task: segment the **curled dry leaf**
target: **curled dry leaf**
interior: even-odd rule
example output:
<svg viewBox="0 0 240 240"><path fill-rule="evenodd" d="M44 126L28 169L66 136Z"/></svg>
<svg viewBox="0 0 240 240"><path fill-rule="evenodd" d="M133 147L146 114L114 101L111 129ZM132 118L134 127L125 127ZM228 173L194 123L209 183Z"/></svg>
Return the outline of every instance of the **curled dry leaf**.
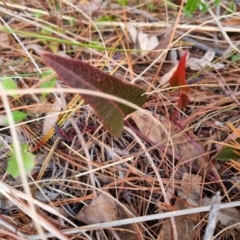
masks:
<svg viewBox="0 0 240 240"><path fill-rule="evenodd" d="M128 213L124 207L120 205L118 205L116 201L110 197L109 193L107 190L106 193L101 193L94 199L93 199L89 205L81 210L75 217L78 220L83 222L87 224L92 224L118 220L128 218L133 216ZM127 225L120 226L121 230L116 230L121 239L136 240L142 235L142 227L138 224L127 224ZM134 210L129 207L128 205L124 205L130 212L137 216Z"/></svg>
<svg viewBox="0 0 240 240"><path fill-rule="evenodd" d="M186 200L189 205L189 207L195 206L198 207L200 203L201 186L202 178L200 175L196 175L187 173L184 173L181 182L181 186L182 188L178 190L178 196L182 198L184 200Z"/></svg>
<svg viewBox="0 0 240 240"><path fill-rule="evenodd" d="M169 121L165 120L160 122L156 119L154 117L150 117L149 114L151 115L151 112L147 110L143 111L137 111L131 114L131 118L132 118L143 135L147 137L155 143L158 144L160 143L162 147L170 148L172 151L172 147L169 141L169 137L171 137L174 147L175 154L176 154L185 161L193 160L195 164L199 167L206 167L207 169L207 164L204 159L196 148L194 144L189 142L188 139L184 133L180 134L180 129L174 125ZM163 128L164 127L170 133L167 135ZM198 148L202 148L199 145Z"/></svg>
<svg viewBox="0 0 240 240"><path fill-rule="evenodd" d="M159 44L159 41L156 35L150 35L137 30L136 28L129 23L127 25L127 29L135 46L136 49L143 50L143 52L141 52L141 56L143 56L147 55L150 51L155 49Z"/></svg>
<svg viewBox="0 0 240 240"><path fill-rule="evenodd" d="M62 108L64 107L64 103L61 101L56 100L51 106L46 115L44 120L43 127L43 135L46 135L49 131L54 125L56 123Z"/></svg>
<svg viewBox="0 0 240 240"><path fill-rule="evenodd" d="M100 9L102 9L106 6L106 2L102 0L91 0L89 1L80 1L80 4L78 6L82 11L89 15L90 15L96 11Z"/></svg>
<svg viewBox="0 0 240 240"><path fill-rule="evenodd" d="M192 70L196 70L198 71L203 69L204 67L209 66L215 69L220 69L224 67L226 65L219 63L214 63L216 64L211 63L213 60L215 56L215 52L212 50L208 50L202 58L196 58L190 57L187 61L186 65L192 69Z"/></svg>
<svg viewBox="0 0 240 240"><path fill-rule="evenodd" d="M92 200L90 204L81 210L75 217L76 219L85 223L88 224L102 223L105 222L118 220L119 218L118 210L116 201L114 200L109 196L107 195L109 194L106 190L106 193L102 193Z"/></svg>

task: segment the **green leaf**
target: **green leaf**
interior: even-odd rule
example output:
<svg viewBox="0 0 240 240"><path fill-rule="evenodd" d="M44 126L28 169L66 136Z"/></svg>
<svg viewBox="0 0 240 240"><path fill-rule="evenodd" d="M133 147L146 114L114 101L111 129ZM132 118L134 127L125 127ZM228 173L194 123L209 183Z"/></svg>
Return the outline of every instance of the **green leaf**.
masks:
<svg viewBox="0 0 240 240"><path fill-rule="evenodd" d="M89 64L79 60L70 59L62 57L61 56L48 53L44 53L42 56L46 64L53 68L60 78L69 86L73 88L79 88L98 91L105 93L110 94L129 101L141 107L146 100L146 95L142 95L145 93L144 90L133 85L125 83L117 78L106 73L94 67ZM92 106L98 116L103 120L103 124L109 132L118 137L120 137L123 131L124 115L128 114L134 111L134 109L128 106L121 103L95 96L82 94L82 96L86 102Z"/></svg>
<svg viewBox="0 0 240 240"><path fill-rule="evenodd" d="M199 4L199 8L202 13L203 13L207 12L208 8L208 5L204 3L200 2Z"/></svg>
<svg viewBox="0 0 240 240"><path fill-rule="evenodd" d="M102 16L95 21L99 22L104 22L115 21L116 20L116 16L111 15L109 16Z"/></svg>
<svg viewBox="0 0 240 240"><path fill-rule="evenodd" d="M234 141L228 141L227 144L233 146L223 146L223 147L218 153L216 157L217 160L226 161L235 160L239 160L240 158L240 150L235 148L234 145L236 145L236 141L239 145L240 143L240 138L236 138L234 143Z"/></svg>
<svg viewBox="0 0 240 240"><path fill-rule="evenodd" d="M52 31L48 30L48 29L42 28L40 32L42 35L46 35L51 36L52 35ZM48 26L49 29L54 29L53 28L52 26Z"/></svg>
<svg viewBox="0 0 240 240"><path fill-rule="evenodd" d="M231 3L230 3L228 8L231 10L226 13L229 14L230 14L234 12L235 10L235 4L232 0Z"/></svg>
<svg viewBox="0 0 240 240"><path fill-rule="evenodd" d="M231 60L234 61L236 61L240 59L240 55L239 54L235 54L231 56Z"/></svg>
<svg viewBox="0 0 240 240"><path fill-rule="evenodd" d="M39 87L43 89L52 88L55 86L57 78L55 77L51 79L42 83ZM43 71L41 78L41 80L44 79L50 75L55 71L52 70L48 70L44 72ZM50 93L44 93L43 91L42 96L44 98Z"/></svg>
<svg viewBox="0 0 240 240"><path fill-rule="evenodd" d="M191 16L195 10L196 10L199 4L199 0L188 0L186 5L183 9L184 13L188 16Z"/></svg>
<svg viewBox="0 0 240 240"><path fill-rule="evenodd" d="M147 7L149 12L153 12L155 10L156 6L153 2L151 2L147 4Z"/></svg>
<svg viewBox="0 0 240 240"><path fill-rule="evenodd" d="M7 78L3 78L2 83L3 89L8 90L17 90L18 88L17 84L16 83L12 78L6 77ZM11 96L15 98L19 95L17 94L12 94Z"/></svg>
<svg viewBox="0 0 240 240"><path fill-rule="evenodd" d="M22 144L21 147L21 153L23 161L24 168L27 174L30 173L35 164L35 155L27 151L28 145L26 144ZM15 178L21 175L20 174L15 151L13 146L13 151L9 159L7 168L7 172L13 176Z"/></svg>
<svg viewBox="0 0 240 240"><path fill-rule="evenodd" d="M218 4L220 4L222 0L214 0L213 7L216 7L220 5Z"/></svg>
<svg viewBox="0 0 240 240"><path fill-rule="evenodd" d="M119 0L117 1L119 5L123 6L127 6L128 4L128 0Z"/></svg>
<svg viewBox="0 0 240 240"><path fill-rule="evenodd" d="M72 26L74 26L76 22L76 18L71 17L73 18L69 19L68 20L69 24Z"/></svg>
<svg viewBox="0 0 240 240"><path fill-rule="evenodd" d="M39 19L43 18L44 15L42 13L38 12L37 12L34 14L35 18Z"/></svg>
<svg viewBox="0 0 240 240"><path fill-rule="evenodd" d="M28 116L27 115L27 114L23 112L19 111L13 111L12 114L13 119L14 123L20 122L21 121ZM9 122L7 118L6 119L4 122L5 125L8 125L9 123Z"/></svg>

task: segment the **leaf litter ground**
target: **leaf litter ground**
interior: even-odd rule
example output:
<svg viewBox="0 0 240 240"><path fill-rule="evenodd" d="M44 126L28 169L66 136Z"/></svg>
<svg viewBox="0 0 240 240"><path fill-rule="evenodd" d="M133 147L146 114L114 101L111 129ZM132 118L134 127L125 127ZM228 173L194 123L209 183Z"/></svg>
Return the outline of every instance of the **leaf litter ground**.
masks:
<svg viewBox="0 0 240 240"><path fill-rule="evenodd" d="M75 4L65 1L53 5L40 1L37 6L15 2L14 4L0 3L0 10L2 14L1 49L2 77L12 77L19 90L19 95L12 94L7 98L11 111L20 111L26 113L27 117L14 125L18 141L36 156L35 165L27 179L27 186L35 200L35 217L30 203L32 197L27 193L23 193L26 187L21 176L15 179L6 173L11 151L9 149L16 141L10 131L6 119L4 99L1 103L1 178L1 238L44 239L44 237L64 239L174 239L203 239L208 222L208 212L198 213L171 218L138 221L115 227L100 227L101 223L135 218L139 216L152 216L157 213L162 213L211 205L211 199L218 190L221 194L223 203L239 201L239 174L240 166L238 160L232 161L230 156L227 162L217 161L216 156L228 139L234 141L236 148L240 146L236 140L239 136L239 88L238 84L239 72L238 31L239 15L236 5L233 13L228 12L229 5L223 1L214 20L210 13L195 13L193 18L187 18L182 14L178 19L179 6L170 4L155 3L155 10L150 12L146 3L139 5L131 1L126 9L113 2L105 5L99 1ZM58 89L68 89L61 81L56 81L55 90L48 95L34 92L42 82L50 80L55 76L41 78L41 73L49 69L39 56L44 51L82 60L129 83L139 86L147 92L147 101L144 105L145 112L137 111L125 118L123 134L121 138L116 138L105 130L91 107L81 101L78 94L73 92L59 93ZM191 102L182 111L177 110L176 119L172 119L179 99L178 89L169 87L168 82L176 67L181 56L187 48L190 56L187 62L186 75L190 89L187 96ZM237 239L240 225L230 226L239 221L240 215L238 208L231 208L219 211L215 233L219 239ZM86 227L91 224L99 224L91 229ZM51 134L43 141L44 137L51 129ZM22 90L26 90L28 94L20 95ZM215 22L220 20L221 28ZM49 126L43 132L43 126ZM219 16L226 16L216 21ZM206 19L213 20L209 24ZM3 19L8 27L4 26Z"/></svg>

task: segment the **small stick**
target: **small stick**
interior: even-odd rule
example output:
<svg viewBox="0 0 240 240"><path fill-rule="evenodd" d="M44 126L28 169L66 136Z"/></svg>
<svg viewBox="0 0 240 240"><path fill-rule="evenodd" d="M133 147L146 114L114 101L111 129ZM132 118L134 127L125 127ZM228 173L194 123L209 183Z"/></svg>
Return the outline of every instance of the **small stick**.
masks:
<svg viewBox="0 0 240 240"><path fill-rule="evenodd" d="M206 228L203 240L211 240L213 236L217 221L217 218L219 209L219 205L221 201L221 198L219 190L212 199L212 207L211 205L209 216L207 228Z"/></svg>

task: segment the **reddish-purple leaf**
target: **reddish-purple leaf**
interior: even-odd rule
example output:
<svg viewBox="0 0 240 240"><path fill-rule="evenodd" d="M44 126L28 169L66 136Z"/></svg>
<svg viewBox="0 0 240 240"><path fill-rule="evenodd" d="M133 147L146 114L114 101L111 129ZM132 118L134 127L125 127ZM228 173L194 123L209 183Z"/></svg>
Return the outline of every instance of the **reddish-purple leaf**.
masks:
<svg viewBox="0 0 240 240"><path fill-rule="evenodd" d="M189 104L189 99L186 93L182 92L181 92L179 96L178 103L178 108L182 110Z"/></svg>
<svg viewBox="0 0 240 240"><path fill-rule="evenodd" d="M175 87L181 87L181 90L187 92L189 91L189 86L188 88L187 83L185 77L185 70L187 55L188 53L187 50L181 58L178 64L177 68L173 74L169 81L170 86Z"/></svg>
<svg viewBox="0 0 240 240"><path fill-rule="evenodd" d="M106 73L84 62L83 61L65 58L58 55L48 53L44 53L42 57L47 65L51 67L65 83L69 86L73 88L78 88L90 90L94 90L97 92L101 92L113 95L129 101L139 106L142 106L146 100L146 95L144 95L144 90L133 85L129 84L123 82L117 78ZM101 98L97 96L94 96L82 94L82 96L86 102L92 106L98 116L103 120L103 124L109 132L118 137L120 137L122 133L124 120L123 121L124 115L128 114L134 111L134 109L124 104L107 99Z"/></svg>

